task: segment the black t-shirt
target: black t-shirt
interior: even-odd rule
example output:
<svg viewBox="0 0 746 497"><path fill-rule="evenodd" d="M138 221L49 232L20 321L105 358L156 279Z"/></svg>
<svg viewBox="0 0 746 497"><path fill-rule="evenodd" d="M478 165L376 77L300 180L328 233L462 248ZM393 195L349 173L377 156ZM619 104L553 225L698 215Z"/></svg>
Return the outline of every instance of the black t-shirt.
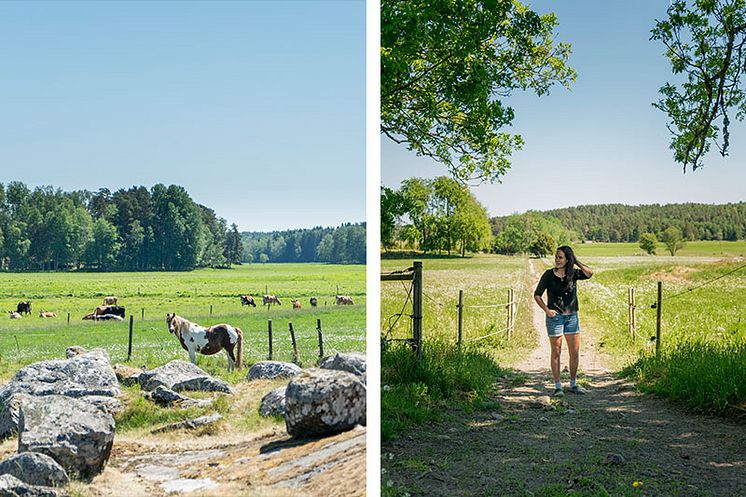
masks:
<svg viewBox="0 0 746 497"><path fill-rule="evenodd" d="M577 286L574 283L571 289L566 289L566 279L555 275L553 269L548 269L542 276L536 288L534 295L542 296L546 289L548 295L547 302L547 307L563 314L567 314L579 311L576 290ZM574 268L574 281L583 280L590 278L578 268Z"/></svg>

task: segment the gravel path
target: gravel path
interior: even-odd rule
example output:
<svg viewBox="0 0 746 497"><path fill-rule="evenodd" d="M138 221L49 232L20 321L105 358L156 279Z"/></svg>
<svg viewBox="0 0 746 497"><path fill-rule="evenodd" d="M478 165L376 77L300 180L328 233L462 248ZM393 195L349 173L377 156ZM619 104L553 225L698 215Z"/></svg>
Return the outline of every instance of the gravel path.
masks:
<svg viewBox="0 0 746 497"><path fill-rule="evenodd" d="M382 483L390 493L403 495L454 496L554 496L577 495L720 496L746 497L746 426L708 417L689 415L659 399L637 392L632 384L616 377L606 369L603 353L598 352L591 333L584 332L580 363L581 381L590 390L586 396L567 393L563 400L549 398L553 388L549 366L549 343L545 333L543 311L534 305L534 327L538 336L538 346L515 369L515 374L498 379L496 397L502 408L493 412L449 412L442 423L421 428L384 445L382 449ZM567 365L567 350L563 349L562 365ZM539 277L532 266L535 281Z"/></svg>

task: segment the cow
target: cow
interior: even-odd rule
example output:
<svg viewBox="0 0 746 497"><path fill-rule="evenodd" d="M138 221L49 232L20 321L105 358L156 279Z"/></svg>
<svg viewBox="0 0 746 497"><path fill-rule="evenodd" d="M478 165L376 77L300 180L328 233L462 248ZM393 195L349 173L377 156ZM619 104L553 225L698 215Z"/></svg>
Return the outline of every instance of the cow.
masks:
<svg viewBox="0 0 746 497"><path fill-rule="evenodd" d="M93 314L96 316L107 315L105 314L110 314L122 317L122 318L126 317L125 314L125 307L121 306L107 306L103 305L96 307Z"/></svg>
<svg viewBox="0 0 746 497"><path fill-rule="evenodd" d="M300 310L302 306L301 305L300 301L297 299L296 299L292 301L293 309L296 310Z"/></svg>
<svg viewBox="0 0 746 497"><path fill-rule="evenodd" d="M312 307L316 307L318 303L318 301L316 297L311 297L309 302Z"/></svg>
<svg viewBox="0 0 746 497"><path fill-rule="evenodd" d="M10 319L20 319L22 318L21 314L15 311L9 311Z"/></svg>
<svg viewBox="0 0 746 497"><path fill-rule="evenodd" d="M47 311L43 311L38 315L42 318L57 318L57 314L53 312Z"/></svg>
<svg viewBox="0 0 746 497"><path fill-rule="evenodd" d="M188 352L191 362L196 365L196 353L198 352L204 355L212 355L224 349L228 358L228 371L242 368L243 333L241 329L227 324L220 324L208 327L201 326L175 314L167 314L166 322L170 333L174 334L179 340L182 347Z"/></svg>
<svg viewBox="0 0 746 497"><path fill-rule="evenodd" d="M110 320L119 321L123 321L124 319L123 317L118 315L112 314L99 314L91 313L86 315L81 319L85 320L106 321Z"/></svg>
<svg viewBox="0 0 746 497"><path fill-rule="evenodd" d="M116 296L108 296L103 298L103 305L109 306L113 305L116 306L118 300Z"/></svg>
<svg viewBox="0 0 746 497"><path fill-rule="evenodd" d="M281 305L281 303L278 298L274 295L264 295L263 298L263 305L275 304L280 305Z"/></svg>
<svg viewBox="0 0 746 497"><path fill-rule="evenodd" d="M253 297L249 295L243 295L239 298L241 299L241 304L242 306L246 305L254 307L256 307L256 305Z"/></svg>
<svg viewBox="0 0 746 497"><path fill-rule="evenodd" d="M336 305L353 305L353 301L351 297L350 296L336 295Z"/></svg>
<svg viewBox="0 0 746 497"><path fill-rule="evenodd" d="M31 312L31 303L30 301L26 301L24 302L20 302L17 304L17 308L15 312L19 314L30 314Z"/></svg>

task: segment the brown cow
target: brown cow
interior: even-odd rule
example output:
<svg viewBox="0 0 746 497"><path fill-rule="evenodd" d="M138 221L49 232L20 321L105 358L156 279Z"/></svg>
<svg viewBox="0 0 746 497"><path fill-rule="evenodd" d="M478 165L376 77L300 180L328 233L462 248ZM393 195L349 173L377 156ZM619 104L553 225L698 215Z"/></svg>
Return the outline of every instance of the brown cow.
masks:
<svg viewBox="0 0 746 497"><path fill-rule="evenodd" d="M240 297L242 306L246 305L254 307L256 307L256 305L253 296L249 295L243 295Z"/></svg>
<svg viewBox="0 0 746 497"><path fill-rule="evenodd" d="M264 295L263 298L263 305L274 304L281 305L281 303L278 298L274 295Z"/></svg>
<svg viewBox="0 0 746 497"><path fill-rule="evenodd" d="M38 315L42 318L57 318L57 314L53 312L47 311L43 311Z"/></svg>
<svg viewBox="0 0 746 497"><path fill-rule="evenodd" d="M292 301L293 309L296 310L300 310L302 307L300 301L297 299L296 299Z"/></svg>
<svg viewBox="0 0 746 497"><path fill-rule="evenodd" d="M353 301L351 297L350 296L336 295L336 305L353 305Z"/></svg>
<svg viewBox="0 0 746 497"><path fill-rule="evenodd" d="M117 305L118 300L116 296L108 296L103 298L103 305L108 306L113 305Z"/></svg>

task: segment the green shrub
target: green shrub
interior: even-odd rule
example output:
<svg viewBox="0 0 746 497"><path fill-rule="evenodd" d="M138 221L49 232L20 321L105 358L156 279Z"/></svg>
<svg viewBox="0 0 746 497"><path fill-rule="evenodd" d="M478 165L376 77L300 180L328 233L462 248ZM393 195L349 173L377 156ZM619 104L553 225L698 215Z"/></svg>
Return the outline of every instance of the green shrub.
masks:
<svg viewBox="0 0 746 497"><path fill-rule="evenodd" d="M641 389L666 397L694 411L730 417L740 417L746 415L746 342L742 341L728 344L697 341L695 342L680 342L663 349L659 357L649 354L640 356L638 360L623 370L622 373L637 380Z"/></svg>
<svg viewBox="0 0 746 497"><path fill-rule="evenodd" d="M418 364L415 355L409 346L399 344L388 347L382 351L381 360L382 367L381 374L382 389L381 400L381 423L382 439L387 440L412 426L439 419L444 406L458 407L465 409L479 409L486 405L495 406L488 401L496 378L501 372L500 368L488 354L480 350L467 348L460 352L456 346L438 341L424 343L422 365Z"/></svg>

